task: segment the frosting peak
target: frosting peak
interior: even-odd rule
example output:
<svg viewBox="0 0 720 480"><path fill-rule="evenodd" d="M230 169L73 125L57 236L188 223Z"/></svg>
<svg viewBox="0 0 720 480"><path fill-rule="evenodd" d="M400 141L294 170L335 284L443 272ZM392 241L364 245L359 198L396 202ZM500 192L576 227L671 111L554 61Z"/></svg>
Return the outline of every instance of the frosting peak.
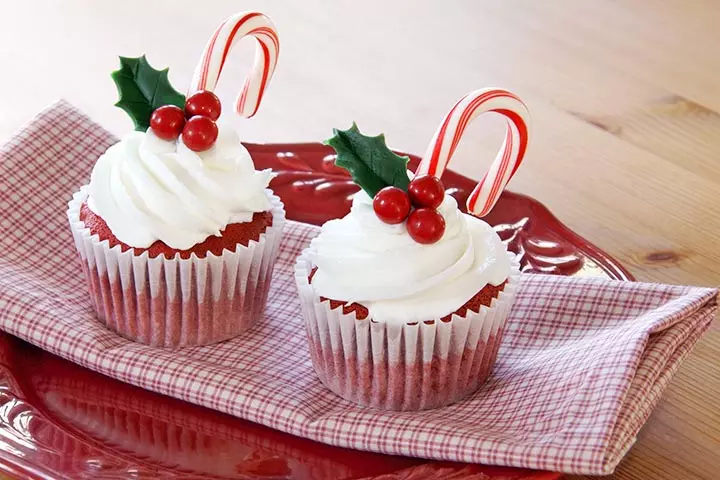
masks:
<svg viewBox="0 0 720 480"><path fill-rule="evenodd" d="M270 210L270 200L265 190L273 176L271 170L256 171L249 153L232 129L221 127L217 141L211 149L201 152L193 152L181 141L166 141L159 138L149 128L147 132L132 132L110 147L98 160L92 172L89 190L88 206L107 223L115 236L125 244L138 248L147 248L158 239L175 249L187 249L213 235L218 236L228 224L251 221L254 212Z"/></svg>
<svg viewBox="0 0 720 480"><path fill-rule="evenodd" d="M427 245L416 243L407 232L405 223L390 225L382 222L373 211L372 199L361 190L355 195L350 213L344 218L327 222L310 246L310 261L319 268L313 278L312 284L318 294L328 298L350 302L357 302L367 307L373 320L381 322L412 322L440 318L458 309L487 284L500 285L509 277L510 261L505 247L493 229L484 221L462 213L453 197L446 194L438 210L445 220L447 228L438 243Z"/></svg>

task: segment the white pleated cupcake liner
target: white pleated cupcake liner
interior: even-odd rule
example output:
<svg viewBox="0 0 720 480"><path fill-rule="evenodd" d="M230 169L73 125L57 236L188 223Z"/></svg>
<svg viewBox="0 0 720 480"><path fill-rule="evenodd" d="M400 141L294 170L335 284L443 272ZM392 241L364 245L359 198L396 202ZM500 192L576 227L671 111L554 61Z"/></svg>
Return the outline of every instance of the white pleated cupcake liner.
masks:
<svg viewBox="0 0 720 480"><path fill-rule="evenodd" d="M324 385L339 396L361 405L392 410L409 411L436 408L454 403L475 392L490 375L496 359L504 328L518 288L521 267L516 258L512 255L511 273L503 289L491 303L490 307L482 306L479 312L468 311L463 317L453 313L449 321L439 320L401 324L376 322L368 318L359 320L354 312L344 315L342 306L332 309L329 301L322 301L310 283L309 276L313 268L307 248L298 258L295 268L295 277L307 330L312 363L317 374Z"/></svg>
<svg viewBox="0 0 720 480"><path fill-rule="evenodd" d="M75 243L88 283L91 299L99 321L125 338L152 346L173 347L205 345L233 338L252 327L262 317L271 283L273 267L278 255L285 218L283 203L269 190L265 190L271 202L272 223L257 241L251 240L247 246L236 245L235 251L226 249L218 256L208 252L205 258L199 258L194 254L183 260L178 253L170 260L161 255L151 259L146 251L136 256L131 248L123 252L119 245L110 248L109 242L91 234L80 219L80 210L88 195L87 185L79 190L69 203L68 216Z"/></svg>

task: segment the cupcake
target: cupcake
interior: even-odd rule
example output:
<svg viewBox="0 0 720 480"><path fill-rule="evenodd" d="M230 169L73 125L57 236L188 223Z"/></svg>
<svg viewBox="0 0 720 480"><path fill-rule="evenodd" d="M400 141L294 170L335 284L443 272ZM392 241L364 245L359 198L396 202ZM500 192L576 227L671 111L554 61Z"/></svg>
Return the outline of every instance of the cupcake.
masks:
<svg viewBox="0 0 720 480"><path fill-rule="evenodd" d="M520 267L515 255L510 254L492 227L479 218L461 212L454 197L445 192L439 177L442 172L424 160L414 177L407 170L407 158L397 156L386 148L383 137L364 137L354 125L349 131L336 131L329 143L337 152L336 165L347 169L361 189L353 198L350 214L341 219L328 221L296 262L295 275L307 332L312 363L321 382L337 395L360 405L393 410L419 410L445 406L475 393L491 374L506 323L519 285ZM504 145L505 157L515 161L504 164L505 172L521 162L527 132L523 118L521 127L509 126L513 138ZM496 180L491 170L468 200L468 211L489 210L496 199L487 196L484 189ZM447 127L431 146L452 132ZM513 103L516 111L525 112ZM474 97L486 91L469 94Z"/></svg>
<svg viewBox="0 0 720 480"><path fill-rule="evenodd" d="M250 13L229 17L211 37L212 48L206 48L187 99L170 86L166 71L155 71L144 58L121 58L121 69L113 74L121 97L118 105L130 114L138 130L127 135L101 155L93 168L89 184L82 187L69 202L68 218L98 321L124 337L151 346L174 347L209 344L233 338L250 328L263 317L286 214L280 199L267 188L272 177L271 170L256 171L251 156L233 129L217 122L222 110L221 101L211 92L212 66L224 47L238 38L223 34L242 22L273 27L262 14ZM237 112L248 117L256 112L264 86L258 90L252 79L258 77L268 82L275 64L256 63L237 105Z"/></svg>

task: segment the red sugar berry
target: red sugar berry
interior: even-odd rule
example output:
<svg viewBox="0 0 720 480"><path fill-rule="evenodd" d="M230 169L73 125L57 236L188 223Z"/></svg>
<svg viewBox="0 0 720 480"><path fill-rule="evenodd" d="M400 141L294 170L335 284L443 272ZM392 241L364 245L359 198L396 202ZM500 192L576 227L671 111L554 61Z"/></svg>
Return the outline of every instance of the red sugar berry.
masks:
<svg viewBox="0 0 720 480"><path fill-rule="evenodd" d="M408 190L408 194L413 205L418 208L429 208L434 209L440 206L444 197L444 187L439 178L426 174L417 177L410 182Z"/></svg>
<svg viewBox="0 0 720 480"><path fill-rule="evenodd" d="M211 91L202 90L195 93L186 100L185 113L188 118L198 115L206 116L215 121L221 116L221 103L218 97Z"/></svg>
<svg viewBox="0 0 720 480"><path fill-rule="evenodd" d="M215 122L208 117L199 115L191 118L187 121L182 132L182 140L189 149L198 152L207 150L212 147L216 140L218 135L218 128Z"/></svg>
<svg viewBox="0 0 720 480"><path fill-rule="evenodd" d="M410 236L417 242L423 244L433 244L441 239L445 230L445 220L437 210L428 208L415 209L408 217L407 222L407 230Z"/></svg>
<svg viewBox="0 0 720 480"><path fill-rule="evenodd" d="M154 110L150 119L150 126L154 134L161 139L169 141L177 139L182 131L185 124L185 115L182 109L174 105L165 105Z"/></svg>
<svg viewBox="0 0 720 480"><path fill-rule="evenodd" d="M379 191L375 196L373 200L373 208L377 216L384 222L390 224L398 224L404 221L407 217L410 211L410 201L408 195L401 189L396 187L388 186Z"/></svg>

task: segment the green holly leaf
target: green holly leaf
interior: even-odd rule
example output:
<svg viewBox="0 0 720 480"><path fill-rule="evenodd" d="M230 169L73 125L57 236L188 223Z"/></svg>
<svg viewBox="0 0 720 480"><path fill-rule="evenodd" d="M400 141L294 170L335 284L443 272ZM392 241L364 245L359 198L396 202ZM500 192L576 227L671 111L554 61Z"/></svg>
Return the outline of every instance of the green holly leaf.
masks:
<svg viewBox="0 0 720 480"><path fill-rule="evenodd" d="M336 165L350 172L354 182L359 185L372 199L379 190L388 186L395 186L407 192L409 181L407 170L408 157L395 154L386 146L385 138L383 134L373 137L363 135L354 122L350 129L344 130L333 129L334 136L324 142L337 151Z"/></svg>
<svg viewBox="0 0 720 480"><path fill-rule="evenodd" d="M144 131L149 127L151 114L158 107L172 104L184 109L185 96L175 90L171 85L168 78L168 69L160 70L153 69L144 55L138 58L120 57L121 68L111 74L119 93L119 100L115 105L128 113L135 125L135 130Z"/></svg>

